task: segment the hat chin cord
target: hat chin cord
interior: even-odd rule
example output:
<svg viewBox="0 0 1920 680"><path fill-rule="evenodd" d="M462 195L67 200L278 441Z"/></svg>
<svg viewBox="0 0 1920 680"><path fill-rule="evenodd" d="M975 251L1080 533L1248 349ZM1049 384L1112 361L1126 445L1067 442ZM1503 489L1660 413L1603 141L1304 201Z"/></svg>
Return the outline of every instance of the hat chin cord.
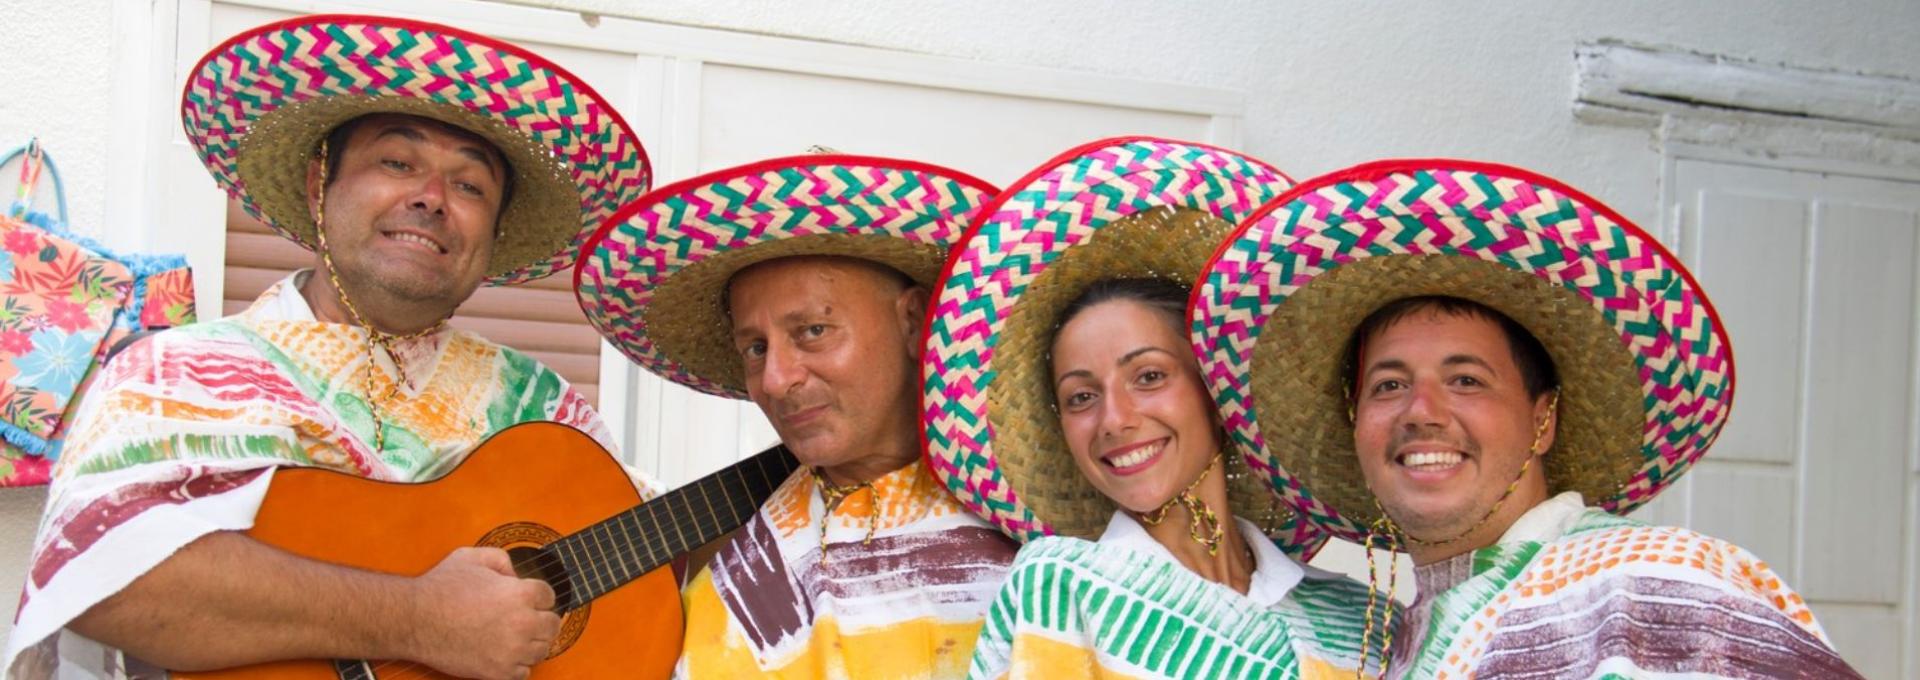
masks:
<svg viewBox="0 0 1920 680"><path fill-rule="evenodd" d="M1380 647L1380 677L1385 677L1392 641L1391 607L1378 601L1378 573L1373 549L1377 537L1391 556L1399 554L1403 540L1410 545L1437 546L1451 544L1462 540L1478 531L1490 521L1515 491L1528 472L1533 461L1545 454L1540 446L1557 413L1560 390L1556 388L1549 403L1548 416L1539 423L1527 458L1512 481L1484 516L1471 527L1448 539L1437 541L1429 541L1415 537L1399 528L1375 496L1373 500L1378 516L1371 524L1363 547L1367 555L1369 578L1368 600L1361 648L1362 656L1357 677L1364 677L1365 657L1376 621L1376 606L1380 608L1379 620L1382 632L1382 643ZM1397 568L1389 572L1386 599L1390 601L1397 588ZM1349 418L1353 417L1350 401Z"/></svg>
<svg viewBox="0 0 1920 680"><path fill-rule="evenodd" d="M828 562L828 542L827 533L834 511L839 508L846 499L863 490L869 494L868 528L861 545L870 545L878 525L880 512L880 500L871 480L844 486L833 484L819 467L808 467L809 472L821 496L824 505L819 535L820 547L820 565L825 566Z"/></svg>
<svg viewBox="0 0 1920 680"><path fill-rule="evenodd" d="M1185 506L1190 517L1189 530L1191 538L1197 543L1205 547L1209 557L1217 556L1219 547L1224 538L1224 528L1216 513L1202 500L1195 495L1194 491L1206 478L1211 468L1211 464L1203 468L1199 476L1178 494L1150 512L1137 513L1139 520L1149 526L1157 526L1163 522L1168 511L1176 505Z"/></svg>
<svg viewBox="0 0 1920 680"><path fill-rule="evenodd" d="M427 328L401 335L390 334L375 327L359 312L339 279L327 240L324 217L325 193L328 182L328 143L323 139L319 148L320 179L315 211L315 230L318 248L330 283L355 324L365 330L367 335L365 346L366 354L363 386L374 428L374 448L376 452L384 450L385 420L381 415L387 403L397 396L401 385L409 382L404 363L392 349L393 343L409 341L435 333L446 327L451 314L441 318ZM398 374L385 394L376 394L375 379L376 347L385 352Z"/></svg>

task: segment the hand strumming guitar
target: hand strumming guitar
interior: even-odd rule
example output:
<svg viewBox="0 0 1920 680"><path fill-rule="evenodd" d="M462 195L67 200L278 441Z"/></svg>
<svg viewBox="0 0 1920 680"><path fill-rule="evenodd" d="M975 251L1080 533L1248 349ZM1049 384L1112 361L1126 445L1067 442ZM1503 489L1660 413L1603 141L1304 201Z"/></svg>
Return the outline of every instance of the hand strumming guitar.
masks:
<svg viewBox="0 0 1920 680"><path fill-rule="evenodd" d="M518 680L528 677L532 666L545 658L552 640L558 635L562 619L552 611L556 595L547 583L517 576L506 552L496 548L466 548L457 549L430 571L412 580L413 606L419 627L409 641L413 649L404 655L450 675L481 680Z"/></svg>

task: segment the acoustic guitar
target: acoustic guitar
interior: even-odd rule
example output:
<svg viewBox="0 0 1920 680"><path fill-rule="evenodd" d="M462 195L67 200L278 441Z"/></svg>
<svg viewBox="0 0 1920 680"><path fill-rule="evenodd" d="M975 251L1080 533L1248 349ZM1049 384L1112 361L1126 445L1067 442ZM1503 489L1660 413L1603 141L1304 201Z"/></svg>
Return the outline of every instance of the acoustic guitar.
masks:
<svg viewBox="0 0 1920 680"><path fill-rule="evenodd" d="M543 579L553 587L563 626L545 661L534 667L531 678L668 678L680 652L683 629L681 600L669 562L678 555L716 539L744 523L798 463L779 445L643 504L622 466L589 436L566 425L540 422L517 425L494 434L448 475L432 482L412 484L375 481L327 470L291 467L277 472L248 536L305 557L374 571L411 576L427 572L455 548L474 545L505 548L522 577ZM408 680L448 677L421 665L401 661L336 660L280 662L212 672L170 674L181 679Z"/></svg>

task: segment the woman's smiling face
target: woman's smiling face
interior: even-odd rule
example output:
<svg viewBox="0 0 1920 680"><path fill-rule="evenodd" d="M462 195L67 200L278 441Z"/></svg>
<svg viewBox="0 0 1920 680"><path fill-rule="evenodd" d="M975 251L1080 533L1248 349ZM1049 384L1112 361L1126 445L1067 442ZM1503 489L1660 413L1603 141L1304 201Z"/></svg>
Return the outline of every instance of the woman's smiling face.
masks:
<svg viewBox="0 0 1920 680"><path fill-rule="evenodd" d="M1118 297L1083 308L1060 329L1053 340L1051 375L1062 431L1076 464L1096 489L1125 509L1138 513L1154 511L1192 483L1212 461L1220 446L1211 402L1200 376L1197 360L1172 314L1136 300Z"/></svg>

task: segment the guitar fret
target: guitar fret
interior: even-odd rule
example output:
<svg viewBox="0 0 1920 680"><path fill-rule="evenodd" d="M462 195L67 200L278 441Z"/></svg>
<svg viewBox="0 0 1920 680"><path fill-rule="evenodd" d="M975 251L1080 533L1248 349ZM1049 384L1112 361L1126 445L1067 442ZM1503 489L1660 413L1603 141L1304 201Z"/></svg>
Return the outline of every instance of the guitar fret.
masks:
<svg viewBox="0 0 1920 680"><path fill-rule="evenodd" d="M567 537L555 542L562 549L558 554L565 572L570 583L570 589L574 595L574 602L576 606L590 599L587 595L588 590L581 575L581 571L585 566L582 562L576 548L576 537Z"/></svg>
<svg viewBox="0 0 1920 680"><path fill-rule="evenodd" d="M596 525L589 528L586 532L591 550L597 557L593 564L591 570L593 591L596 595L603 594L607 591L603 570L610 557L604 549L599 531L602 525Z"/></svg>
<svg viewBox="0 0 1920 680"><path fill-rule="evenodd" d="M754 516L758 511L757 503L743 503L739 500L764 499L793 469L788 451L774 448L595 524L558 541L548 548L560 559L572 587L571 605L579 607L671 561L674 556L707 543ZM716 492L722 501L715 505Z"/></svg>
<svg viewBox="0 0 1920 680"><path fill-rule="evenodd" d="M609 562L613 556L609 554L605 548L603 532L604 524L592 526L585 532L594 552L598 557L589 570L592 576L593 591L596 596L608 591L608 579L605 571Z"/></svg>
<svg viewBox="0 0 1920 680"><path fill-rule="evenodd" d="M677 521L672 523L675 533L679 540L679 544L676 549L668 552L681 552L691 548L681 523Z"/></svg>
<svg viewBox="0 0 1920 680"><path fill-rule="evenodd" d="M770 488L774 487L772 483L768 478L769 476L764 468L764 463L752 467L758 472L764 486Z"/></svg>
<svg viewBox="0 0 1920 680"><path fill-rule="evenodd" d="M715 509L712 503L712 499L708 496L707 490L704 486L699 489L701 499L707 513L703 516L718 518L718 514ZM724 471L720 479L722 483L714 485L724 489Z"/></svg>
<svg viewBox="0 0 1920 680"><path fill-rule="evenodd" d="M725 521L728 524L738 525L739 508L735 507L732 493L729 488L731 484L719 484L718 489L723 498L721 508L726 510L729 514ZM738 474L732 475L737 480ZM709 506L711 506L711 499L709 499Z"/></svg>
<svg viewBox="0 0 1920 680"><path fill-rule="evenodd" d="M742 496L749 499L764 497L766 493L757 493L754 485L744 470L736 470L734 489ZM734 516L737 521L745 521L757 512L758 507L748 507L744 508L734 507ZM734 504L733 495L729 494L727 505L731 508ZM764 461L754 467L758 469L764 465ZM764 470L759 475L765 477Z"/></svg>
<svg viewBox="0 0 1920 680"><path fill-rule="evenodd" d="M625 583L638 574L631 571L636 565L636 556L631 543L632 528L627 526L625 514L615 517L611 524L613 531L611 542L620 556L611 567L614 576L612 583Z"/></svg>
<svg viewBox="0 0 1920 680"><path fill-rule="evenodd" d="M608 556L606 560L600 567L602 592L609 592L624 582L620 577L620 572L623 564L628 560L628 556L618 550L616 537L613 531L616 527L609 523L603 523L596 528L604 551Z"/></svg>
<svg viewBox="0 0 1920 680"><path fill-rule="evenodd" d="M647 559L650 564L656 564L666 562L659 554L661 548L658 544L659 536L657 522L650 521L640 523L644 526L653 528L653 531L643 534L639 534L641 542L647 549ZM649 503L646 507L651 507L655 503ZM634 516L638 520L637 510ZM672 557L668 554L667 559Z"/></svg>
<svg viewBox="0 0 1920 680"><path fill-rule="evenodd" d="M661 502L649 504L645 509L649 514L649 526L654 527L654 534L648 541L650 545L658 549L658 552L671 556L674 552L671 546L667 544L669 538L665 530L661 525L661 512L669 501L661 498ZM650 552L650 556L655 555Z"/></svg>
<svg viewBox="0 0 1920 680"><path fill-rule="evenodd" d="M605 566L607 589L611 590L626 582L628 578L627 572L633 561L632 552L622 547L626 527L616 518L616 522L606 523L603 530L608 548L616 556Z"/></svg>

